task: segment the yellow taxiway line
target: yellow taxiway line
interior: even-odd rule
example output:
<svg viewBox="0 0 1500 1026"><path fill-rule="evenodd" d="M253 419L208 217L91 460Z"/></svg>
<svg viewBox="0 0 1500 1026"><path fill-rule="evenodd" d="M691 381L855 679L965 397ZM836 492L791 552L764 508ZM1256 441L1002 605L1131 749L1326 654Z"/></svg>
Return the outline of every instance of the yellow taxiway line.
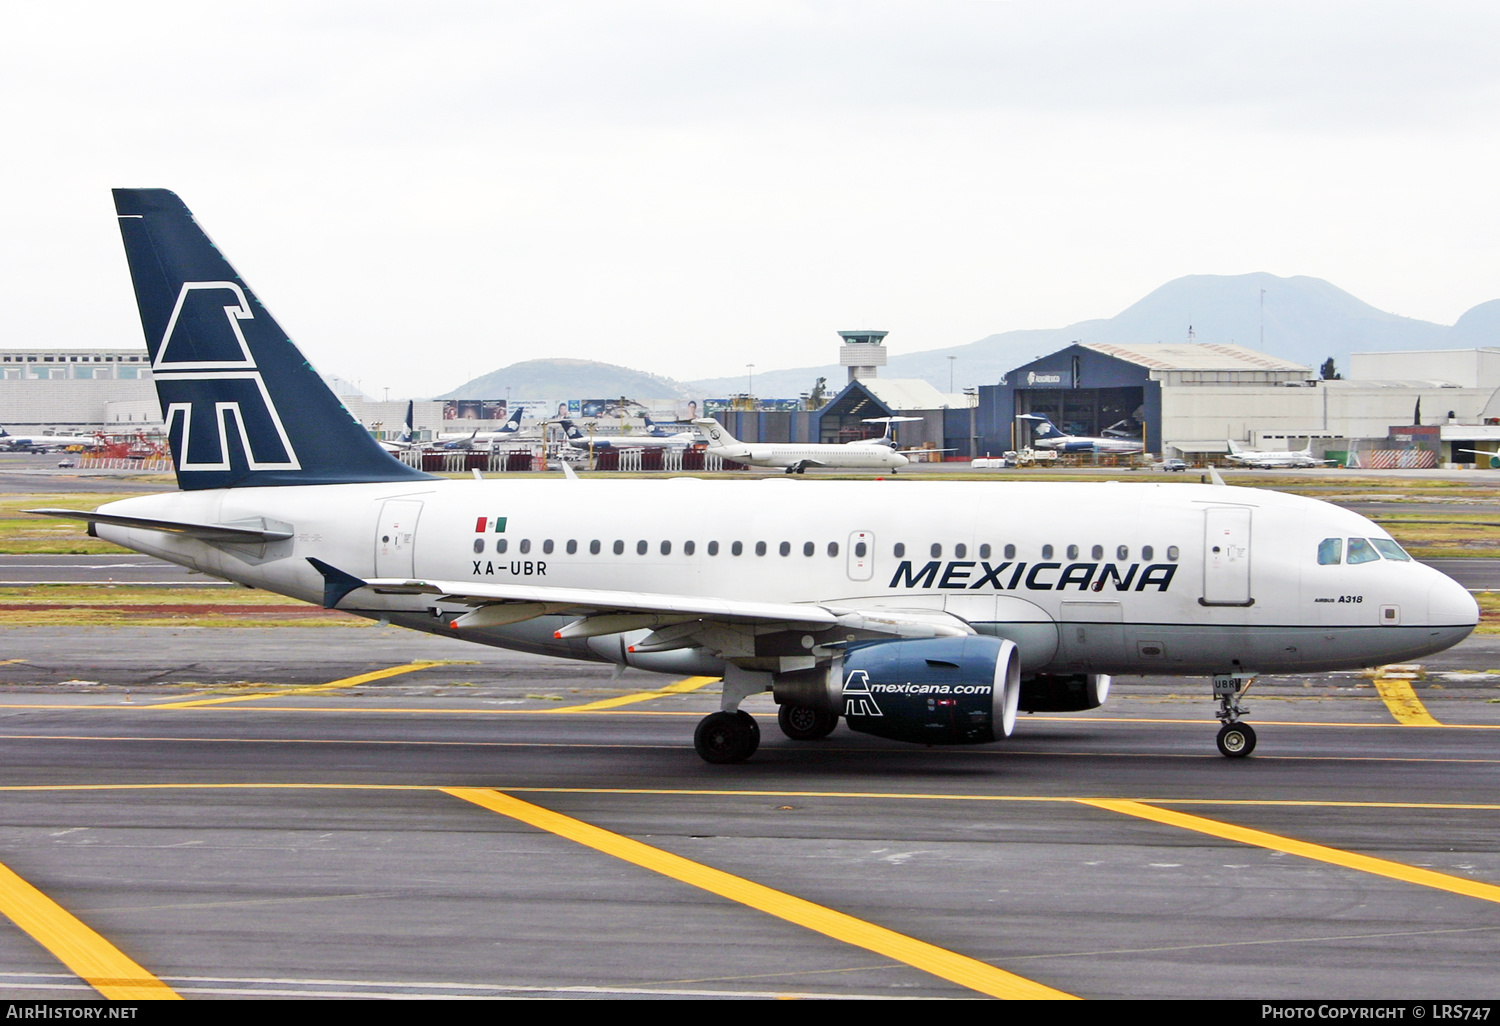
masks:
<svg viewBox="0 0 1500 1026"><path fill-rule="evenodd" d="M1429 712L1417 696L1407 679L1397 678L1376 677L1373 682L1376 689L1388 709L1398 722L1404 726L1443 726Z"/></svg>
<svg viewBox="0 0 1500 1026"><path fill-rule="evenodd" d="M1245 844L1288 853L1333 865L1500 904L1500 886L1464 878L1346 851L1137 802L1106 799L1078 799L1079 803Z"/></svg>
<svg viewBox="0 0 1500 1026"><path fill-rule="evenodd" d="M844 942L896 960L984 994L1007 999L1074 999L1070 995L988 964L702 864L487 788L442 788L445 793L615 857Z"/></svg>
<svg viewBox="0 0 1500 1026"><path fill-rule="evenodd" d="M180 701L130 707L137 709L178 709L203 707L322 692L350 687L443 664L437 661L419 661L391 667L319 685L286 688L266 693Z"/></svg>
<svg viewBox="0 0 1500 1026"><path fill-rule="evenodd" d="M1438 809L1500 812L1497 804L1198 798L1115 799L1099 797L878 792L691 789L525 787L497 789L424 785L308 783L169 783L159 784L0 785L0 792L170 790L305 790L439 791L830 937L894 959L985 994L1013 998L1068 998L1073 996L993 966L676 855L517 798L514 793L673 795L747 797L876 799L1079 804L1385 878L1500 904L1500 886L1292 838L1162 807L1168 805L1191 805ZM168 988L10 870L0 864L0 910L108 998L176 997Z"/></svg>
<svg viewBox="0 0 1500 1026"><path fill-rule="evenodd" d="M695 676L684 679L657 690L616 697L578 705L561 707L550 711L560 713L579 713L600 711L671 695L689 693L722 679L718 677Z"/></svg>
<svg viewBox="0 0 1500 1026"><path fill-rule="evenodd" d="M54 901L4 865L0 863L0 911L107 999L120 1001L141 1000L181 999L178 994Z"/></svg>

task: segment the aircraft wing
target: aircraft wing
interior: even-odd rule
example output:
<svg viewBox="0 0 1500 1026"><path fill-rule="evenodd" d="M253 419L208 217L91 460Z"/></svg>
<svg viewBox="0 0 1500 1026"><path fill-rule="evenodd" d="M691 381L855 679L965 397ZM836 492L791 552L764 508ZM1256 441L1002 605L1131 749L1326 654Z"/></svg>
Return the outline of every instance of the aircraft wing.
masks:
<svg viewBox="0 0 1500 1026"><path fill-rule="evenodd" d="M751 628L818 631L836 627L869 634L909 637L959 636L975 633L963 620L938 610L857 608L838 602L794 603L758 602L716 597L481 582L391 578L359 579L318 560L310 560L325 578L325 606L332 608L353 591L365 586L380 594L430 595L440 600L474 607L452 622L456 629L506 625L546 615L571 615L579 618L556 633L563 638L598 636L648 628L674 627L672 640L679 644L716 626L744 630Z"/></svg>

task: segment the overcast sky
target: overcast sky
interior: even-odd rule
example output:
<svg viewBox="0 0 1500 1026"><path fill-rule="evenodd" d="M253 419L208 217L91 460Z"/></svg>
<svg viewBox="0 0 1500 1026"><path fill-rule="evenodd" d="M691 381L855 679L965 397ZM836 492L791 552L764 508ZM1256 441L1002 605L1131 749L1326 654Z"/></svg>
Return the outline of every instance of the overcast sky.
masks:
<svg viewBox="0 0 1500 1026"><path fill-rule="evenodd" d="M14 346L136 345L141 339L108 189L119 185L175 189L319 369L359 381L367 393L424 396L519 359L563 356L611 361L684 379L833 361L839 328L881 327L900 353L965 343L995 332L1109 316L1180 274L1265 272L1320 276L1385 310L1444 323L1500 293L1500 6L1492 3L1065 2L883 3L422 3L170 4L6 4L0 17L0 177L9 200L0 246L0 338Z"/></svg>

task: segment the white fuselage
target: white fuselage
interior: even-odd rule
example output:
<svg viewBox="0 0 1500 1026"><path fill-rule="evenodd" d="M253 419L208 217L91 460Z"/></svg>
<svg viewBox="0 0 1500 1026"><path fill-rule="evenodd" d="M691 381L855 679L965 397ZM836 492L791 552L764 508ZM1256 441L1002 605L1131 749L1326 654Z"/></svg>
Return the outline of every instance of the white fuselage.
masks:
<svg viewBox="0 0 1500 1026"><path fill-rule="evenodd" d="M1319 671L1408 660L1449 647L1470 633L1478 617L1474 600L1453 580L1417 562L1382 559L1355 565L1318 563L1321 540L1389 537L1358 514L1314 500L1274 492L1198 484L712 481L684 478L662 481L452 481L209 490L145 496L107 504L99 512L206 524L263 522L293 533L289 540L250 545L225 544L100 523L99 537L208 573L317 604L325 581L305 559L311 556L359 578L410 578L616 590L872 609L942 611L1018 644L1025 671L1182 674ZM443 616L460 610L431 595L379 594L363 588L340 607L414 627L499 646L674 672L713 672L723 664L699 647L639 656L627 648L647 632L558 641L552 632L576 617L559 614L501 627L454 631ZM502 517L504 533L485 530Z"/></svg>

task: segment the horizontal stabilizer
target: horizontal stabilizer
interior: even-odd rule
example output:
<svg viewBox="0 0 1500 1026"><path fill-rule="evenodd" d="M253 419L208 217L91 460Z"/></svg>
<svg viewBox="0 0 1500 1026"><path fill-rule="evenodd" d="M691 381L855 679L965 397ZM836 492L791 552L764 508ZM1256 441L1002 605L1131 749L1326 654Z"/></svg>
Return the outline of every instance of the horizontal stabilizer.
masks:
<svg viewBox="0 0 1500 1026"><path fill-rule="evenodd" d="M290 539L293 535L291 528L264 523L260 528L246 525L208 524L105 514L96 512L53 508L38 508L21 511L31 514L86 521L91 524L100 523L122 527L158 531L193 537L204 541L249 544L259 544Z"/></svg>

